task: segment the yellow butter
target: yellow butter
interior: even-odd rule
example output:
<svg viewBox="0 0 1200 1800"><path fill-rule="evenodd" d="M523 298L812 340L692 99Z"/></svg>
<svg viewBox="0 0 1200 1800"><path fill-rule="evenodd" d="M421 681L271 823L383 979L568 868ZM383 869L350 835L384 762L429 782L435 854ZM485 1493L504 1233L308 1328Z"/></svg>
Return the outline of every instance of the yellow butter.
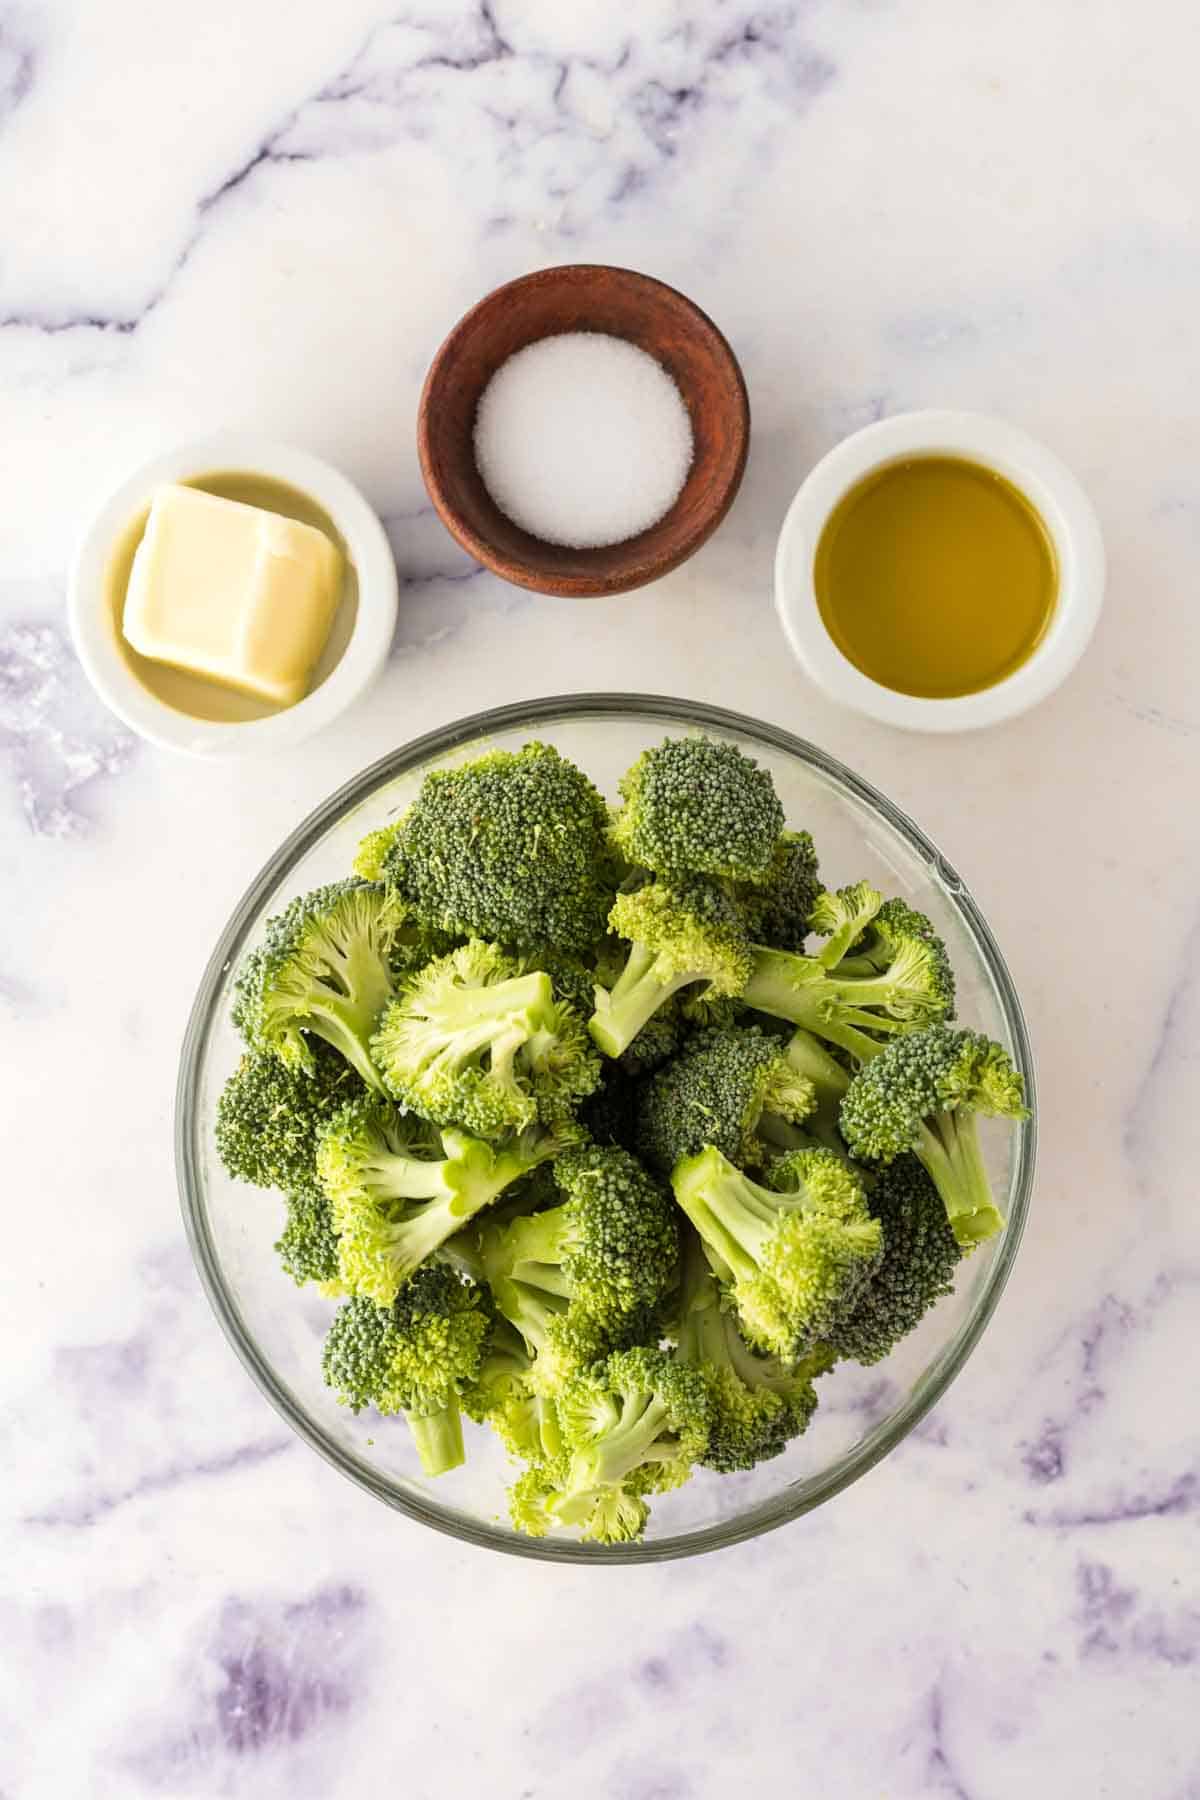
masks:
<svg viewBox="0 0 1200 1800"><path fill-rule="evenodd" d="M123 614L123 634L132 648L147 658L181 668L280 705L290 705L304 696L328 637L339 602L343 573L341 552L324 532L284 516L181 485L167 485L157 491L130 573Z"/></svg>

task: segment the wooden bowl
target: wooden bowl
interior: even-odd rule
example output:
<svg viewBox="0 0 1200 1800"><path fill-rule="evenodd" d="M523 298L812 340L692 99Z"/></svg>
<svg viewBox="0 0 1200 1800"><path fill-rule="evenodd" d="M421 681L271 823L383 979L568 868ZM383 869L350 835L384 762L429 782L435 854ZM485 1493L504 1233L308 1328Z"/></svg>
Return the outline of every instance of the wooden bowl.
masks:
<svg viewBox="0 0 1200 1800"><path fill-rule="evenodd" d="M746 384L729 344L708 316L675 289L650 277L619 267L582 264L539 270L492 291L459 321L436 354L426 378L419 407L418 444L423 479L436 509L455 539L479 562L511 583L545 594L582 597L621 593L651 582L683 563L721 523L738 491L747 458L750 423ZM689 411L694 441L693 463L677 501L655 525L620 543L591 550L552 545L521 529L501 512L484 486L475 462L473 435L478 401L496 369L518 350L543 337L574 331L594 331L622 337L654 356L674 378Z"/></svg>

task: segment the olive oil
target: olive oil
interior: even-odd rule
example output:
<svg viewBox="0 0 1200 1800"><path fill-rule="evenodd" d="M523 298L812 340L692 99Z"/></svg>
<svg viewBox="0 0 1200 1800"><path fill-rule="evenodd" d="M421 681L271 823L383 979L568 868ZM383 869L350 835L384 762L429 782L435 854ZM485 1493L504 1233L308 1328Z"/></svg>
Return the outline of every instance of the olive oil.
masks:
<svg viewBox="0 0 1200 1800"><path fill-rule="evenodd" d="M1035 650L1053 617L1059 574L1052 541L1040 516L1021 492L996 472L958 457L922 456L891 463L872 472L841 499L824 526L815 557L814 580L820 616L837 647L865 676L895 691L924 698L950 698L985 690L1017 670Z"/></svg>

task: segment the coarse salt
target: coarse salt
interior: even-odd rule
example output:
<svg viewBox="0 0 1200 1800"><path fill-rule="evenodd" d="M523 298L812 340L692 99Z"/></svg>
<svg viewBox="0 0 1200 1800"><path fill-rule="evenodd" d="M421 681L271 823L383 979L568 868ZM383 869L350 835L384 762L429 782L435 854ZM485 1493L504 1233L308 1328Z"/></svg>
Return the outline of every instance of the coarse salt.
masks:
<svg viewBox="0 0 1200 1800"><path fill-rule="evenodd" d="M570 332L543 338L518 351L497 370L480 398L473 441L480 475L496 505L513 522L544 542L571 548L596 548L623 542L659 521L679 497L692 461L693 443L689 415L676 383L653 356L624 339L599 332Z"/></svg>

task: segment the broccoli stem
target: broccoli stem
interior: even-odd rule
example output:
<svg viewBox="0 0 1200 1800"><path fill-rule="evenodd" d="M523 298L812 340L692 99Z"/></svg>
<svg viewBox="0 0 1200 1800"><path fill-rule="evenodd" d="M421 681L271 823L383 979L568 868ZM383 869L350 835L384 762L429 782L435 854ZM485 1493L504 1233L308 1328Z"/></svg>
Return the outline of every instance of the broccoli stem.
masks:
<svg viewBox="0 0 1200 1800"><path fill-rule="evenodd" d="M377 1015L386 1004L391 994L390 982L385 989L373 988L369 997L340 1001L333 997L314 1000L309 1016L303 1021L304 1027L322 1038L343 1056L373 1092L382 1095L386 1092L367 1048Z"/></svg>
<svg viewBox="0 0 1200 1800"><path fill-rule="evenodd" d="M816 960L760 948L756 950L754 971L740 998L747 1007L788 1020L866 1063L884 1047L871 1033L903 1031L906 1027L899 1021L852 1006L843 999L841 989L848 984L831 983ZM863 984L863 995L869 998L875 984Z"/></svg>
<svg viewBox="0 0 1200 1800"><path fill-rule="evenodd" d="M975 1114L962 1109L938 1114L921 1124L915 1152L938 1189L958 1245L966 1252L1004 1229L1004 1219L996 1206L979 1144Z"/></svg>
<svg viewBox="0 0 1200 1800"><path fill-rule="evenodd" d="M466 1462L460 1408L455 1400L447 1406L432 1415L417 1415L410 1412L405 1415L417 1450L423 1472L432 1477L444 1473Z"/></svg>
<svg viewBox="0 0 1200 1800"><path fill-rule="evenodd" d="M625 1051L654 1013L676 993L700 979L691 971L664 977L657 973L658 955L643 945L633 943L624 970L611 991L597 990L597 1010L589 1023L594 1041L607 1056L616 1057Z"/></svg>
<svg viewBox="0 0 1200 1800"><path fill-rule="evenodd" d="M733 1276L749 1281L761 1272L761 1253L782 1209L801 1204L796 1197L769 1194L741 1172L730 1167L699 1184L694 1181L676 1181L676 1198L707 1246L717 1254Z"/></svg>
<svg viewBox="0 0 1200 1800"><path fill-rule="evenodd" d="M851 1076L808 1030L801 1028L794 1033L787 1046L786 1056L793 1069L808 1079L817 1091L818 1103L822 1108L836 1106L844 1096L850 1084Z"/></svg>

